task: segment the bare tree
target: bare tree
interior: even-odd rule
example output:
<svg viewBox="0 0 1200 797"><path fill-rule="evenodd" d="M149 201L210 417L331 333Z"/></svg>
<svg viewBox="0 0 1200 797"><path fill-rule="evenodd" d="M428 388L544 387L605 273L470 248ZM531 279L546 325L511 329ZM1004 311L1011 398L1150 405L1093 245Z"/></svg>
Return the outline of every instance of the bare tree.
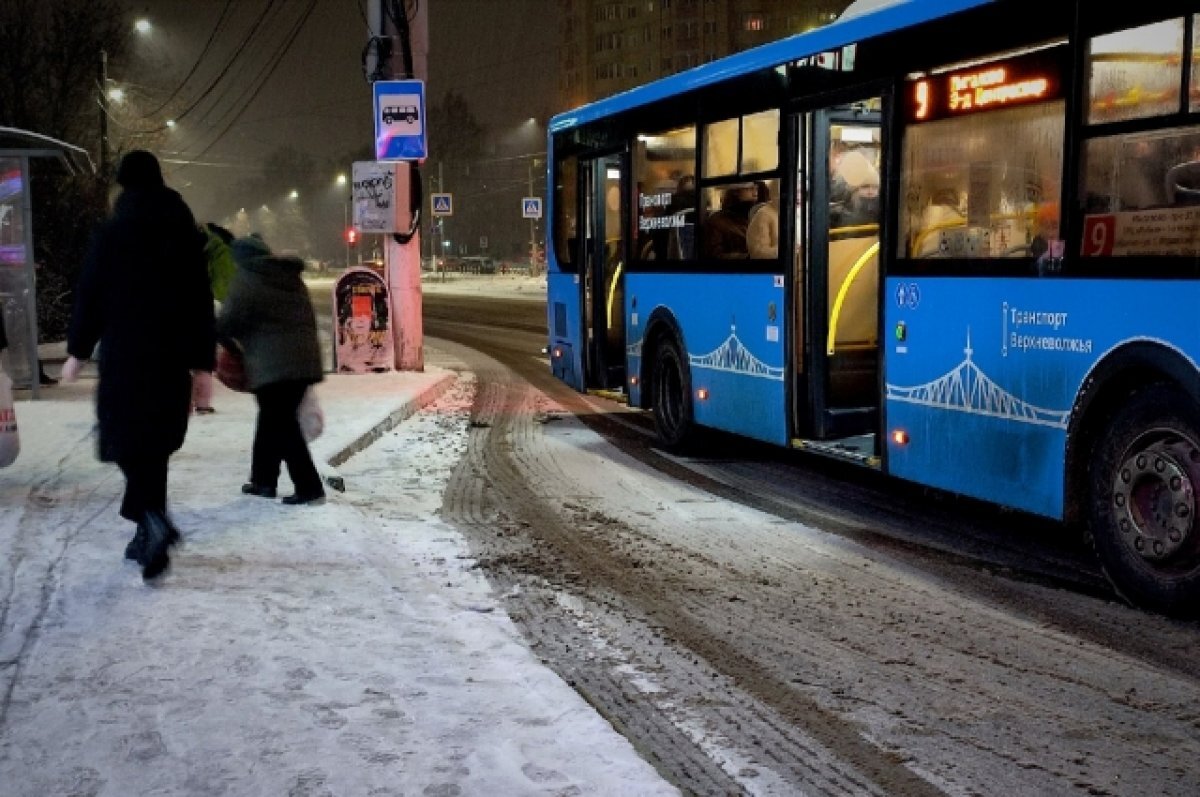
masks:
<svg viewBox="0 0 1200 797"><path fill-rule="evenodd" d="M102 50L115 59L123 56L128 39L124 8L115 0L3 0L0 4L0 125L24 129L63 140L96 152L99 148L99 63ZM106 196L95 174L66 177L52 164L33 162L34 225L36 236L35 258L38 263L38 320L43 339L61 339L70 310L71 294L92 228L105 212Z"/></svg>

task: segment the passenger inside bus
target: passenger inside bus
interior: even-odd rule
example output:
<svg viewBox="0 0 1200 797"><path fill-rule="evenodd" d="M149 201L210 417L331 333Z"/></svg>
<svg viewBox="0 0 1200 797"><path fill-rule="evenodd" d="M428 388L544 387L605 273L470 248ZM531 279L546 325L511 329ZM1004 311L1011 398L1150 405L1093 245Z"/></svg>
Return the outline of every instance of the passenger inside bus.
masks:
<svg viewBox="0 0 1200 797"><path fill-rule="evenodd" d="M756 204L757 192L754 184L738 184L724 188L721 197L720 208L709 215L703 224L701 234L702 256L707 257L725 259L748 258L749 254L747 243L747 232L750 209Z"/></svg>
<svg viewBox="0 0 1200 797"><path fill-rule="evenodd" d="M754 259L775 259L778 255L779 217L777 201L772 195L769 184L762 180L755 182L757 203L750 209L747 233L747 245L750 257Z"/></svg>
<svg viewBox="0 0 1200 797"><path fill-rule="evenodd" d="M917 258L926 258L945 254L942 231L966 226L965 204L956 189L944 186L934 192L930 202L922 208L919 223L914 231L911 256Z"/></svg>
<svg viewBox="0 0 1200 797"><path fill-rule="evenodd" d="M835 140L831 150L830 215L830 227L834 229L878 223L880 175L878 171L867 155L841 141Z"/></svg>
<svg viewBox="0 0 1200 797"><path fill-rule="evenodd" d="M684 174L678 178L671 202L670 211L675 220L671 232L668 249L668 258L674 260L690 259L693 255L695 233L696 181L694 175Z"/></svg>

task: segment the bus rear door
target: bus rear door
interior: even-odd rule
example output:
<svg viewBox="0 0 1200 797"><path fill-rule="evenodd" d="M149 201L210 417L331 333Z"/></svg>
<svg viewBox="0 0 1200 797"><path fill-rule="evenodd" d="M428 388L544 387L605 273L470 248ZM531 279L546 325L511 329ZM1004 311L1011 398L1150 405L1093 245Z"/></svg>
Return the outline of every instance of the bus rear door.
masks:
<svg viewBox="0 0 1200 797"><path fill-rule="evenodd" d="M813 441L838 441L850 456L872 458L877 451L875 438L881 404L879 310L881 280L879 254L882 134L879 97L837 105L800 115L798 184L804 201L797 203L794 284L797 311L796 356L804 359L793 370L798 376L796 425L802 436Z"/></svg>

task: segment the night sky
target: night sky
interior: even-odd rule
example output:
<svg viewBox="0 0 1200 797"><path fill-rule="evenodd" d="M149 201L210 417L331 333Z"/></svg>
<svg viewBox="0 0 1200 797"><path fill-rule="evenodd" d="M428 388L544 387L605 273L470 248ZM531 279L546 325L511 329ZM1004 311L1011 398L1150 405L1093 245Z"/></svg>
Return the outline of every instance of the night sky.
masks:
<svg viewBox="0 0 1200 797"><path fill-rule="evenodd" d="M239 0L144 0L128 4L132 14L150 19L154 29L147 35L134 37L127 60L110 64L110 79L134 83L133 100L156 105L177 90L169 108L181 118L157 148L166 162L168 182L183 192L199 218L218 218L232 211L240 199L229 195L232 184L258 168L264 155L288 143L325 162L372 143L371 94L360 64L367 37L365 3L377 0ZM451 89L462 94L482 125L499 138L533 115L542 123L553 108L557 29L555 0L418 0L428 4L430 40L427 92L432 102ZM203 59L199 58L223 12L225 16ZM245 47L238 49L265 10L267 14ZM302 27L289 45L287 33L303 20Z"/></svg>

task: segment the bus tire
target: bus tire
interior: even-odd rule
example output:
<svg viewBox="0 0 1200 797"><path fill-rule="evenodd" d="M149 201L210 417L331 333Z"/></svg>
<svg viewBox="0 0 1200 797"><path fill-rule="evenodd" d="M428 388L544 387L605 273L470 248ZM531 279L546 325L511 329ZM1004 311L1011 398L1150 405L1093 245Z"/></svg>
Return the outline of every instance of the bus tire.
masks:
<svg viewBox="0 0 1200 797"><path fill-rule="evenodd" d="M666 448L676 450L684 448L693 436L694 430L690 370L677 343L671 339L664 339L658 345L654 362L654 376L653 415L657 436Z"/></svg>
<svg viewBox="0 0 1200 797"><path fill-rule="evenodd" d="M1097 446L1090 475L1090 538L1103 570L1120 595L1134 605L1174 616L1195 616L1200 610L1200 409L1187 396L1164 385L1154 385L1133 394L1128 402L1118 411Z"/></svg>

